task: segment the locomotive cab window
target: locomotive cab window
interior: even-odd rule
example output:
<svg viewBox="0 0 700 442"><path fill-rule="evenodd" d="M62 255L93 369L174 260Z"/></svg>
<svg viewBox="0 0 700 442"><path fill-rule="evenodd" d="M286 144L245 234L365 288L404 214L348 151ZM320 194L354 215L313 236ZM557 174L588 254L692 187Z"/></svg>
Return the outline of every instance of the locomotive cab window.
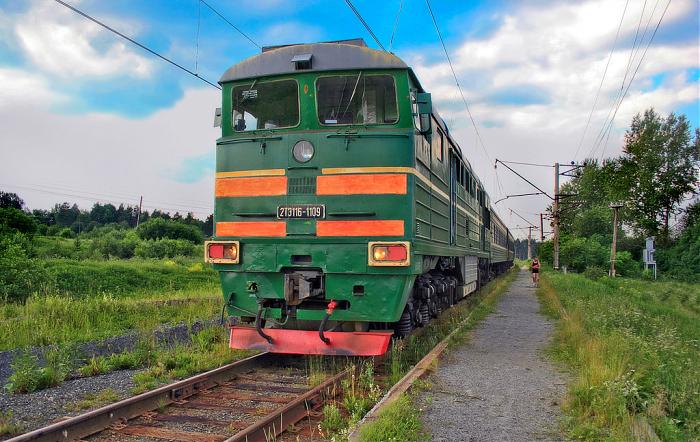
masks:
<svg viewBox="0 0 700 442"><path fill-rule="evenodd" d="M395 124L398 120L398 110L394 78L389 75L366 75L361 72L356 75L325 76L316 79L316 89L318 118L321 125L381 124Z"/></svg>
<svg viewBox="0 0 700 442"><path fill-rule="evenodd" d="M292 127L299 124L299 105L298 86L296 80L276 80L278 81L258 82L235 86L232 91L233 122L234 130L238 132L255 130L285 128Z"/></svg>

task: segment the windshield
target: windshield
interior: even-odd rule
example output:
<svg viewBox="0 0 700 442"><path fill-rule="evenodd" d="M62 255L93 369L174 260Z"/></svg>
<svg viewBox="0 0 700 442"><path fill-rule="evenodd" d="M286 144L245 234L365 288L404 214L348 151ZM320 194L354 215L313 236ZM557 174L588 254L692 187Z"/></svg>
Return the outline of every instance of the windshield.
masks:
<svg viewBox="0 0 700 442"><path fill-rule="evenodd" d="M265 82L255 82L234 87L232 92L233 124L235 131L246 131L262 129L272 129L296 126L299 122L299 108L298 87L295 80L280 80Z"/></svg>
<svg viewBox="0 0 700 442"><path fill-rule="evenodd" d="M365 75L361 72L356 75L347 75L317 78L316 88L319 122L324 125L371 124L392 124L398 122L398 116L395 86L393 77L389 75Z"/></svg>

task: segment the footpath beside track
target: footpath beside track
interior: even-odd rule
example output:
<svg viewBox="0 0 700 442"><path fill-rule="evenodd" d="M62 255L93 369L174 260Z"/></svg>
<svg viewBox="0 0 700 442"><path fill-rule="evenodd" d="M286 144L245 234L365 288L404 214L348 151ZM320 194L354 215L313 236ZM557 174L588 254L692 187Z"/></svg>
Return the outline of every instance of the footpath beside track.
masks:
<svg viewBox="0 0 700 442"><path fill-rule="evenodd" d="M422 417L426 428L432 435L432 441L563 440L558 430L561 413L559 404L565 393L566 377L542 354L553 333L553 324L539 312L540 308L528 271L520 271L516 279L500 299L494 312L473 330L470 342L453 350L431 378L432 387L422 393L417 404L423 408Z"/></svg>
<svg viewBox="0 0 700 442"><path fill-rule="evenodd" d="M235 441L264 441L273 439L298 422L314 413L328 400L340 392L340 381L350 375L349 370L337 374L316 387L309 387L305 369L291 366L282 368L280 355L263 353L192 377L50 425L13 438L11 442L40 441L66 441L80 439L95 441L132 441L162 440L208 442Z"/></svg>

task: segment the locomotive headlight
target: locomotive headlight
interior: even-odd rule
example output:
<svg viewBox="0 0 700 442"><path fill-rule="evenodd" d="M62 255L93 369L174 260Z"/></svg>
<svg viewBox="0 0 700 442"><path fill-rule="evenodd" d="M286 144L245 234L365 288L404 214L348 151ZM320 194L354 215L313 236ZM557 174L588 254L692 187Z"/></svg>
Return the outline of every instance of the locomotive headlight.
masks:
<svg viewBox="0 0 700 442"><path fill-rule="evenodd" d="M400 241L402 242L370 242L368 245L368 264L371 266L406 266L410 265L410 242Z"/></svg>
<svg viewBox="0 0 700 442"><path fill-rule="evenodd" d="M207 241L205 244L205 261L211 263L235 264L239 263L239 249L240 245L238 241Z"/></svg>
<svg viewBox="0 0 700 442"><path fill-rule="evenodd" d="M314 154L314 147L311 142L304 140L300 140L294 145L293 150L293 156L295 160L301 163L305 163L311 160Z"/></svg>

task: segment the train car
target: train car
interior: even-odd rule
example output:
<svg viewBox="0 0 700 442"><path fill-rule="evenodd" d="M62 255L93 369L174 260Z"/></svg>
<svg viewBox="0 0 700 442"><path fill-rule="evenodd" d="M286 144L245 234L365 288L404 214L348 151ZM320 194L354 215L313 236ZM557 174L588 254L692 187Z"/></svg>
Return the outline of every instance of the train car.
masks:
<svg viewBox="0 0 700 442"><path fill-rule="evenodd" d="M216 150L214 237L205 244L205 259L219 271L226 310L235 320L230 333L230 347L296 354L377 355L385 353L393 335L406 336L473 291L506 266L509 256L491 248L493 225L499 226L499 241L505 227L491 212L488 195L442 119L432 108L430 93L425 93L412 69L394 54L370 49L361 39L271 47L227 70L221 78L222 106L215 115L222 132Z"/></svg>

